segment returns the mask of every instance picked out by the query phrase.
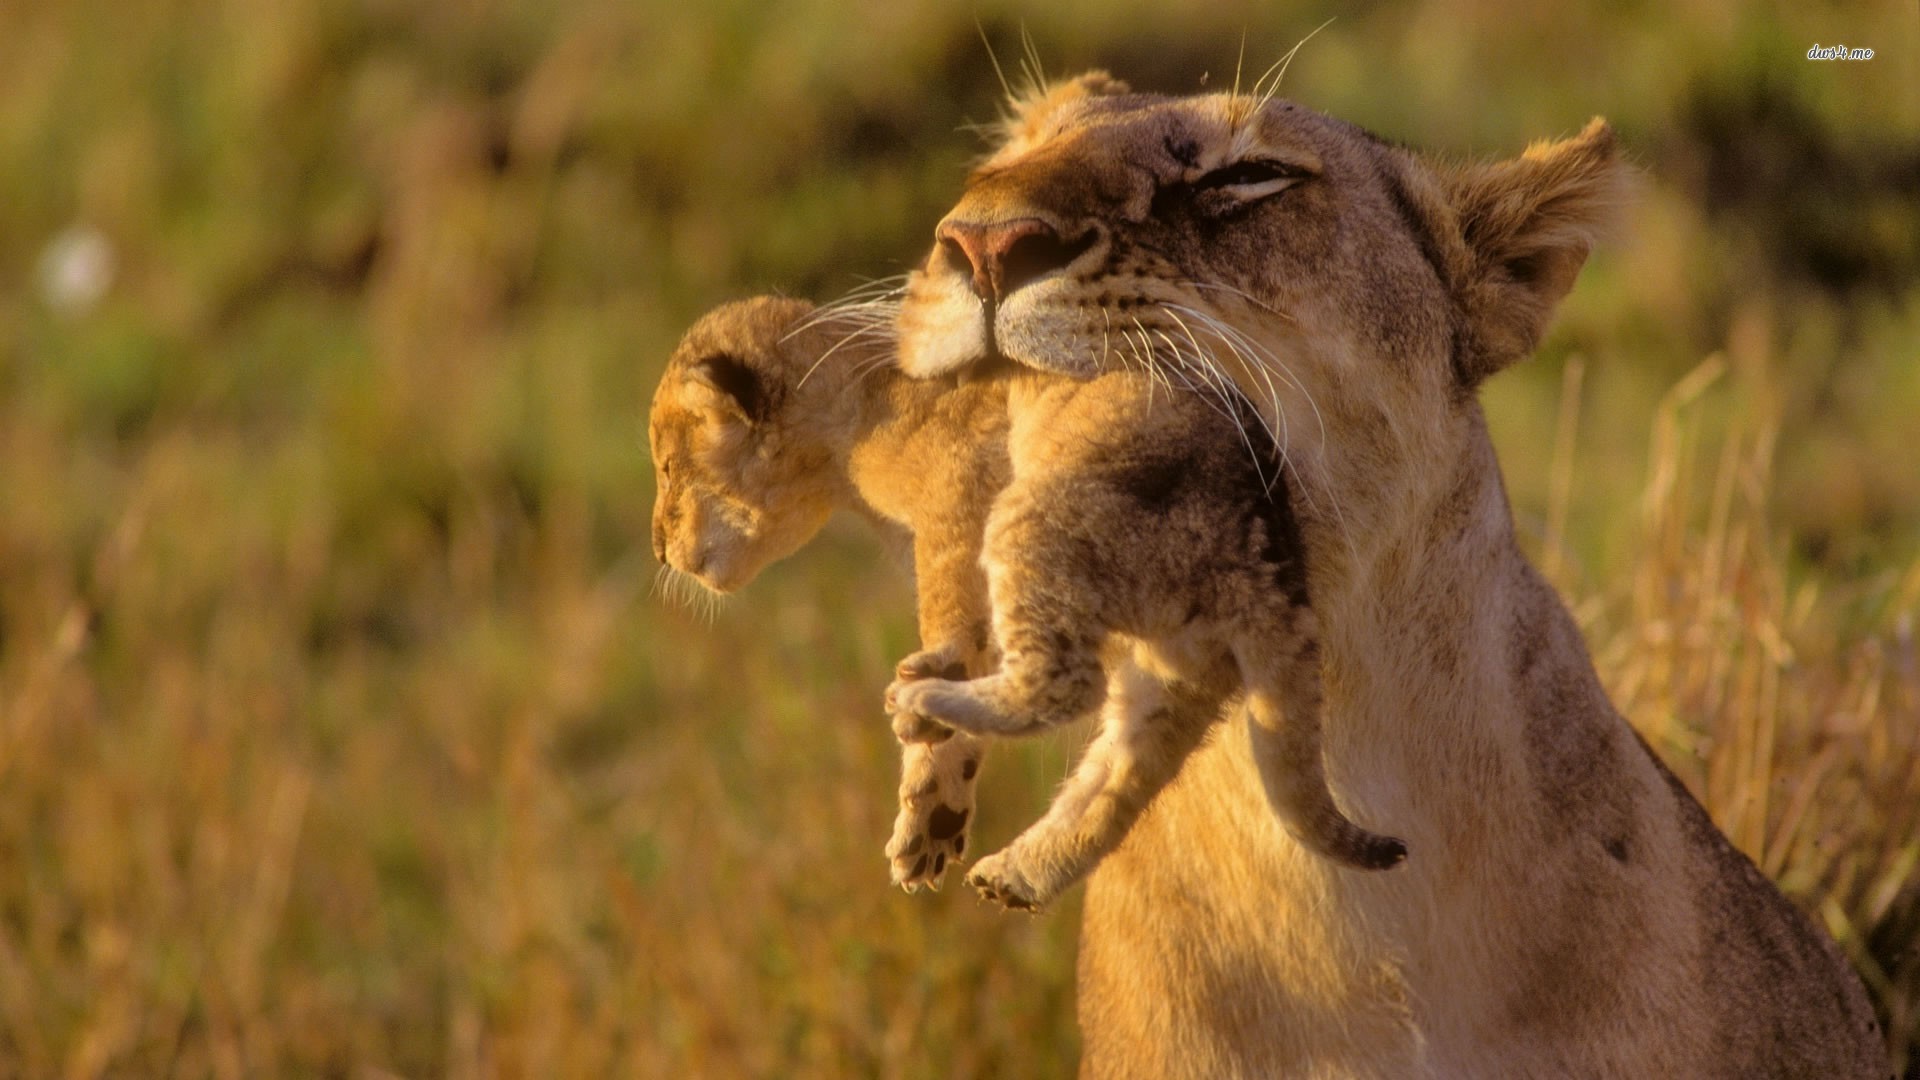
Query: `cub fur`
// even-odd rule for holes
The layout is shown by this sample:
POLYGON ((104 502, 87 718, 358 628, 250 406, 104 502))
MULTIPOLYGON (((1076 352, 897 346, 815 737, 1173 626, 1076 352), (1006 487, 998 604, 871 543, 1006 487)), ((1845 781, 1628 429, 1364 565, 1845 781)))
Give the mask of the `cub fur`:
MULTIPOLYGON (((879 338, 839 357, 851 339, 841 320, 798 302, 765 299, 721 307, 696 324, 670 362, 655 399, 650 428, 661 492, 655 515, 655 555, 715 588, 735 588, 810 539, 833 508, 845 505, 913 532, 925 650, 902 662, 892 694, 924 702, 924 711, 978 735, 1032 731, 1075 719, 1109 697, 1097 650, 1109 627, 1164 637, 1137 656, 1167 674, 1157 680, 1118 664, 1103 732, 1047 817, 969 877, 991 899, 1028 909, 1048 902, 1118 844, 1139 811, 1212 725, 1224 700, 1245 679, 1261 759, 1270 766, 1274 806, 1312 849, 1357 866, 1383 868, 1405 854, 1398 842, 1359 831, 1338 812, 1326 791, 1319 764, 1317 647, 1283 476, 1268 475, 1198 401, 1157 394, 1151 381, 1124 375, 1085 384, 1032 374, 970 380, 948 389, 898 376, 879 338), (1001 676, 957 682, 993 656, 980 615, 988 595, 980 575, 982 535, 1000 538, 989 561, 1005 607, 994 616, 996 638, 1018 644, 1001 676), (1278 658, 1237 663, 1221 623, 1258 618, 1258 631, 1288 643, 1278 658), (1006 493, 1009 395, 1021 401, 1026 424, 1011 437, 1033 457, 1006 493), (1124 527, 1143 539, 1141 547, 1111 549, 1095 564, 1074 552, 1124 527), (1055 649, 1059 626, 1032 619, 1067 617, 1080 650, 1055 649), (1171 430, 1187 432, 1179 455, 1156 453, 1171 430), (942 440, 946 457, 935 466, 924 453, 942 440), (1050 455, 1046 445, 1063 438, 1076 446, 1050 455), (990 697, 990 686, 1025 691, 990 697), (990 504, 999 527, 983 525, 990 504)), ((896 881, 933 884, 961 852, 981 748, 944 727, 914 726, 906 755, 901 816, 889 849, 896 881)))
MULTIPOLYGON (((657 482, 651 537, 656 560, 718 592, 732 592, 812 539, 837 508, 863 515, 915 573, 921 651, 901 662, 899 675, 960 675, 993 669, 986 582, 977 557, 989 506, 1009 477, 1004 383, 978 381, 957 387, 904 379, 894 370, 889 319, 858 308, 823 314, 803 300, 763 297, 720 306, 694 323, 671 357, 653 398, 648 433, 657 482)), ((899 814, 887 849, 893 880, 904 887, 937 886, 947 865, 964 853, 984 744, 964 734, 943 743, 904 745, 899 814)))
POLYGON ((1039 375, 1015 379, 1010 393, 1012 482, 992 507, 984 546, 999 671, 969 681, 901 680, 887 692, 903 738, 917 737, 921 718, 979 735, 1027 735, 1072 721, 1100 705, 1109 688, 1102 653, 1152 677, 1122 682, 1122 700, 1041 822, 975 867, 968 880, 990 898, 1022 910, 1045 906, 1117 846, 1139 815, 1197 747, 1230 697, 1244 687, 1251 742, 1273 809, 1305 848, 1361 870, 1390 868, 1406 856, 1403 842, 1358 828, 1334 805, 1321 767, 1319 643, 1284 466, 1270 442, 1252 443, 1238 426, 1253 419, 1239 400, 1170 392, 1144 372, 1111 372, 1086 381, 1039 375))

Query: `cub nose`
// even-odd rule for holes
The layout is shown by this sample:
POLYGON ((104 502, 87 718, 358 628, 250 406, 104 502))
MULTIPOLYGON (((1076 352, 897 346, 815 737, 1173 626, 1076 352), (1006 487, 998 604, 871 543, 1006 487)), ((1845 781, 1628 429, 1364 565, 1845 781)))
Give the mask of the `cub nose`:
POLYGON ((1076 242, 1066 241, 1052 225, 1040 219, 1028 217, 993 223, 982 223, 948 219, 936 229, 936 239, 957 271, 970 272, 973 291, 983 300, 998 302, 1025 284, 1068 265, 1091 245, 1094 237, 1090 231, 1076 242))

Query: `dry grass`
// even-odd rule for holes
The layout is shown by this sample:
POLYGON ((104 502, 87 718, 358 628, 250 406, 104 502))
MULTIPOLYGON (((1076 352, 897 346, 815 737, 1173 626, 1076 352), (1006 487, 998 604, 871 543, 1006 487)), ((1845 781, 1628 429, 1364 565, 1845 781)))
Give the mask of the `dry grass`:
MULTIPOLYGON (((836 531, 708 621, 652 597, 640 408, 676 331, 707 303, 772 286, 819 294, 892 272, 920 249, 972 146, 954 125, 991 116, 994 84, 970 19, 936 4, 722 4, 672 15, 617 3, 440 5, 63 3, 10 8, 0 71, 0 1075, 326 1075, 1061 1076, 1072 1070, 1072 906, 1039 920, 1001 918, 964 895, 902 896, 884 884, 895 758, 874 699, 911 640, 910 599, 858 535, 836 531), (105 238, 117 272, 97 304, 51 303, 35 274, 42 255, 71 227, 105 238)), ((1779 46, 1843 36, 1758 11, 1734 34, 1716 12, 1551 20, 1496 1, 1469 24, 1438 3, 1336 22, 1289 70, 1289 92, 1400 137, 1461 150, 1507 148, 1607 111, 1655 177, 1639 245, 1595 261, 1541 358, 1493 384, 1491 410, 1521 516, 1578 609, 1615 696, 1742 845, 1849 948, 1908 1064, 1920 1034, 1916 609, 1920 476, 1906 465, 1919 397, 1911 201, 1899 186, 1915 102, 1888 91, 1901 51, 1876 68, 1767 67, 1779 46), (1786 156, 1732 163, 1765 183, 1707 203, 1725 133, 1786 156), (1774 206, 1844 188, 1869 220, 1855 233, 1774 206), (1860 257, 1843 280, 1791 260, 1824 242, 1860 257), (1484 99, 1487 70, 1512 91, 1484 99)), ((1231 62, 1242 16, 1143 1, 1122 20, 1058 4, 1032 25, 1050 64, 1110 63, 1143 84, 1177 90, 1231 62)), ((1069 750, 1043 744, 1005 752, 986 776, 982 845, 1001 842, 1043 805, 1069 750)), ((1277 53, 1322 19, 1279 13, 1250 28, 1277 53)), ((1014 24, 989 4, 988 35, 1010 43, 1014 24)))
MULTIPOLYGON (((1699 797, 1728 836, 1838 940, 1865 979, 1887 1024, 1898 1070, 1913 1066, 1920 1039, 1920 737, 1920 651, 1916 650, 1914 613, 1920 606, 1920 560, 1844 588, 1826 588, 1789 571, 1771 505, 1780 403, 1765 309, 1744 310, 1727 351, 1712 355, 1671 389, 1655 415, 1631 574, 1611 588, 1581 590, 1560 573, 1562 591, 1585 597, 1574 604, 1613 699, 1699 797)), ((1558 472, 1571 460, 1570 439, 1556 452, 1558 472)), ((1561 567, 1549 531, 1547 567, 1561 567)))

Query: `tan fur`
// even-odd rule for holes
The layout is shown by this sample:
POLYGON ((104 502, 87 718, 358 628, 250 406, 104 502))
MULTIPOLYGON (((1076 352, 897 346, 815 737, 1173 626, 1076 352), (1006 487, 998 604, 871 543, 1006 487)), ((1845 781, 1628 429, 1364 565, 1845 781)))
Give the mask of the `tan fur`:
MULTIPOLYGON (((762 299, 717 308, 690 329, 657 390, 649 428, 660 485, 655 517, 656 555, 718 589, 735 588, 809 540, 834 507, 857 508, 913 532, 925 650, 902 662, 894 693, 923 701, 923 711, 978 735, 1030 730, 1075 719, 1101 701, 1108 676, 1096 654, 1109 629, 1136 634, 1143 661, 1166 673, 1158 680, 1118 667, 1105 731, 1047 818, 969 878, 996 900, 1028 909, 1045 905, 1111 849, 1216 718, 1226 697, 1247 682, 1256 749, 1270 765, 1274 806, 1312 849, 1360 867, 1397 863, 1405 848, 1352 826, 1329 799, 1320 768, 1318 647, 1283 477, 1264 474, 1194 398, 1158 393, 1147 377, 1117 374, 1085 383, 1037 375, 971 382, 948 391, 894 372, 881 328, 797 302, 762 299), (1092 563, 1081 552, 1140 518, 1142 497, 1181 513, 1092 563), (944 709, 991 687, 1028 688, 1000 702, 995 724, 944 709), (1019 559, 992 558, 997 651, 986 645, 982 544, 1019 559), (1024 469, 1006 493, 1010 411, 1022 418, 1010 438, 1046 467, 1024 469), (1087 646, 1069 657, 1051 628, 1070 621, 1087 646), (1273 655, 1234 656, 1233 643, 1264 638, 1273 655), (970 682, 956 680, 985 671, 995 650, 1007 657, 1003 672, 970 682), (1173 460, 1140 449, 1171 444, 1183 448, 1173 460), (1047 618, 1057 602, 1072 603, 1071 618, 1047 618), (1066 439, 1073 453, 1034 453, 1066 439), (1232 537, 1232 544, 1196 545, 1204 537, 1232 537), (1071 701, 1056 697, 1068 685, 1083 691, 1071 701), (1181 470, 1212 479, 1176 482, 1181 470), (1119 579, 1142 583, 1122 594, 1119 579)), ((901 885, 934 884, 963 850, 981 749, 971 738, 940 742, 952 730, 918 726, 905 754, 901 814, 888 854, 901 885)))
POLYGON ((1356 875, 1307 854, 1265 809, 1260 774, 1241 739, 1204 745, 1090 880, 1079 966, 1085 1076, 1651 1077, 1880 1077, 1887 1065, 1864 992, 1835 949, 1720 834, 1608 703, 1572 618, 1521 554, 1474 388, 1536 345, 1626 182, 1605 124, 1493 166, 1447 167, 1283 100, 1127 95, 1104 76, 1040 94, 1017 110, 1004 145, 975 172, 900 313, 902 368, 922 377, 957 370, 990 353, 1077 378, 1144 363, 1179 390, 1197 362, 1256 401, 1288 458, 1326 652, 1325 764, 1329 783, 1358 819, 1391 823, 1415 855, 1393 875, 1356 875), (970 264, 985 252, 1005 255, 992 275, 970 264))
POLYGON ((984 546, 1000 670, 972 681, 905 680, 888 691, 892 708, 981 735, 1029 735, 1072 721, 1103 703, 1113 673, 1120 702, 1043 820, 975 869, 968 880, 991 899, 1025 910, 1045 906, 1111 852, 1204 736, 1225 701, 1244 686, 1250 737, 1274 811, 1306 848, 1350 867, 1384 870, 1406 855, 1403 843, 1359 829, 1341 813, 1327 790, 1321 763, 1319 641, 1286 480, 1271 445, 1244 442, 1223 403, 1163 389, 1148 373, 1112 372, 1084 381, 1041 375, 1016 380, 1010 393, 1012 483, 993 505, 984 546), (1118 667, 1102 666, 1102 653, 1117 655, 1118 667), (1129 668, 1152 674, 1129 681, 1129 668))
MULTIPOLYGON (((890 307, 877 317, 857 309, 821 313, 804 301, 761 297, 722 306, 695 323, 674 353, 653 398, 648 433, 658 485, 652 527, 655 558, 720 593, 735 590, 809 541, 837 508, 860 512, 908 562, 915 575, 922 651, 901 662, 902 676, 983 674, 993 669, 985 579, 977 561, 987 510, 1007 479, 1005 386, 987 381, 955 388, 901 378, 892 366, 890 307)), ((938 885, 946 866, 964 853, 983 743, 965 734, 935 745, 903 746, 901 809, 887 849, 893 880, 909 889, 938 885)))

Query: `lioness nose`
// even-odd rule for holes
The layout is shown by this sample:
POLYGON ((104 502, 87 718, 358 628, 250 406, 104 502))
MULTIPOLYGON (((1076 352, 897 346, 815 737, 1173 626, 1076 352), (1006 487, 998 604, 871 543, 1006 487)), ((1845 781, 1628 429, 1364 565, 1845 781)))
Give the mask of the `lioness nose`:
POLYGON ((983 300, 1000 301, 1022 286, 1054 270, 1063 268, 1088 247, 1092 237, 1081 243, 1068 243, 1051 224, 1036 218, 1020 218, 1009 221, 988 223, 946 220, 936 229, 936 238, 957 270, 971 271, 973 291, 983 300))

